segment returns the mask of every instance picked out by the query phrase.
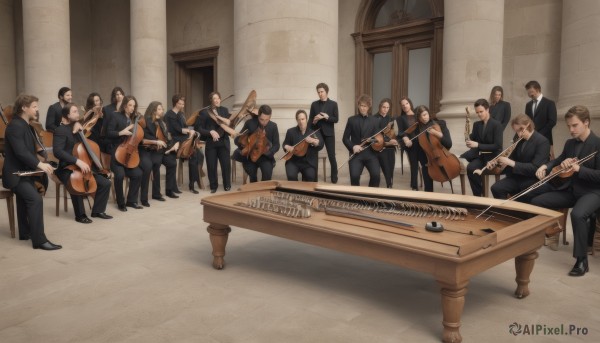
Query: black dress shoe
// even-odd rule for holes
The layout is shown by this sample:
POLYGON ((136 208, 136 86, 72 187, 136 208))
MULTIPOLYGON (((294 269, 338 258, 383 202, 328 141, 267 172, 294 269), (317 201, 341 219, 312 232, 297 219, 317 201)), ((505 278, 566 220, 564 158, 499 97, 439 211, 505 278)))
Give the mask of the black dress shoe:
POLYGON ((145 207, 150 207, 150 204, 146 201, 145 203, 144 201, 140 203, 145 207))
POLYGON ((28 235, 22 235, 24 236, 19 235, 19 240, 29 240, 30 238, 30 236, 28 235))
POLYGON ((126 205, 127 207, 131 207, 135 209, 141 209, 144 207, 134 202, 127 202, 126 205))
POLYGON ((210 193, 216 193, 217 189, 212 189, 211 188, 210 193))
POLYGON ((153 196, 152 199, 160 201, 165 201, 167 200, 163 197, 162 196, 156 197, 153 196))
POLYGON ((224 188, 225 191, 229 191, 232 189, 230 188, 232 187, 228 186, 224 188))
POLYGON ((585 257, 581 257, 577 258, 577 260, 574 266, 570 272, 569 271, 569 276, 581 276, 585 275, 585 273, 589 271, 589 267, 588 263, 587 256, 585 257))
POLYGON ((178 190, 174 190, 173 192, 177 194, 182 194, 182 191, 178 190))
POLYGON ((92 213, 91 216, 103 219, 112 219, 113 217, 103 212, 104 213, 92 213))
POLYGON ((180 197, 173 193, 166 193, 166 196, 170 198, 174 198, 175 199, 180 197))
POLYGON ((52 250, 57 250, 62 248, 62 246, 53 244, 49 241, 37 246, 33 246, 33 249, 52 250))
POLYGON ((190 192, 192 192, 194 194, 199 194, 199 192, 193 188, 190 188, 190 192))
POLYGON ((118 205, 118 209, 123 212, 126 212, 127 210, 126 206, 124 205, 118 205))
POLYGON ((331 175, 333 176, 331 176, 331 181, 333 184, 337 184, 338 180, 337 174, 336 176, 331 175))
POLYGON ((77 222, 87 224, 92 223, 92 220, 90 219, 86 216, 83 216, 79 218, 75 218, 75 219, 77 222))

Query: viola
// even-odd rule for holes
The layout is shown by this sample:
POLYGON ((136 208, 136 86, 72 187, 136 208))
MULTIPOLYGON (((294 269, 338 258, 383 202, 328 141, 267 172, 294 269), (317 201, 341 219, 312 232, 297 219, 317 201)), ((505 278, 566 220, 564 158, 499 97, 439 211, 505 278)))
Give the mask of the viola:
POLYGON ((315 138, 313 135, 321 129, 319 128, 313 132, 305 137, 301 141, 294 145, 292 149, 284 154, 280 159, 289 160, 292 156, 296 156, 301 157, 305 156, 308 151, 309 144, 306 140, 306 138, 310 137, 315 138))
MULTIPOLYGON (((450 181, 460 174, 460 163, 457 157, 449 152, 441 143, 439 138, 437 136, 429 134, 420 134, 418 138, 420 146, 427 156, 428 164, 428 172, 432 180, 440 182, 450 181)), ((430 127, 442 133, 440 126, 432 120, 431 125, 426 125, 423 129, 425 133, 430 127)))
MULTIPOLYGON (((109 179, 109 171, 104 169, 98 156, 100 156, 100 150, 98 145, 93 141, 86 138, 82 129, 78 133, 81 142, 75 144, 72 152, 73 156, 87 164, 93 169, 94 167, 98 170, 97 174, 101 174, 109 179)), ((97 189, 97 184, 94 175, 97 172, 83 173, 77 165, 70 165, 65 168, 72 171, 69 180, 65 186, 71 195, 90 195, 95 193, 97 189)))
POLYGON ((89 112, 93 111, 94 112, 92 116, 91 117, 87 116, 84 116, 83 130, 85 137, 89 137, 90 136, 92 132, 91 131, 94 126, 95 126, 99 119, 103 117, 102 108, 99 106, 95 106, 97 107, 92 108, 89 112))
POLYGON ((119 145, 116 150, 115 155, 116 161, 128 168, 134 168, 138 166, 140 162, 138 147, 139 143, 143 140, 144 134, 143 129, 141 125, 140 115, 136 115, 133 128, 132 135, 130 136, 119 145))

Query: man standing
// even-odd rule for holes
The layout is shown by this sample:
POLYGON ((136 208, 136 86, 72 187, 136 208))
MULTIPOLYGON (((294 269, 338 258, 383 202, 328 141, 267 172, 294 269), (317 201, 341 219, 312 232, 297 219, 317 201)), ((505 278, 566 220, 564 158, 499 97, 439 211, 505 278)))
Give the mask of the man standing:
POLYGON ((53 132, 60 126, 62 118, 62 109, 67 103, 71 103, 72 99, 72 90, 68 87, 61 87, 58 93, 58 97, 59 101, 49 106, 47 114, 45 123, 45 127, 47 131, 53 132))
POLYGON ((319 98, 319 100, 313 102, 311 105, 309 117, 309 123, 312 127, 313 130, 320 128, 320 132, 323 137, 331 168, 331 182, 336 184, 338 180, 337 167, 337 163, 335 155, 335 136, 334 123, 337 123, 339 119, 338 108, 337 102, 334 101, 328 98, 329 86, 324 83, 319 83, 316 88, 319 98))
POLYGON ((551 159, 554 157, 552 131, 557 122, 557 111, 555 102, 543 96, 540 84, 536 81, 529 81, 525 86, 528 95, 532 100, 526 104, 525 113, 534 121, 535 130, 547 138, 550 144, 550 153, 551 159))

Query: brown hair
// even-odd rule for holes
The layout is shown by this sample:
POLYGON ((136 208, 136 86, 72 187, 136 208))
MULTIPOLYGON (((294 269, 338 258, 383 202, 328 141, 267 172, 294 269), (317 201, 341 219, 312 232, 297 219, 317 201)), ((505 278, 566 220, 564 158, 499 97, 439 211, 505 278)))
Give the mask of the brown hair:
POLYGON ((402 106, 401 104, 402 100, 406 100, 409 104, 412 111, 413 110, 414 112, 414 107, 413 103, 411 99, 405 96, 406 97, 402 97, 399 102, 402 113, 406 113, 402 110, 402 106))
MULTIPOLYGON (((111 103, 116 105, 117 104, 117 100, 116 98, 117 92, 120 92, 124 97, 125 95, 125 93, 121 87, 117 86, 113 88, 111 92, 111 103)), ((119 110, 118 108, 117 111, 119 110)))
POLYGON ((137 113, 138 106, 138 102, 136 98, 135 97, 131 95, 126 95, 128 96, 124 96, 123 100, 120 107, 119 112, 120 112, 125 115, 125 108, 127 105, 129 101, 134 100, 135 102, 133 113, 131 113, 131 118, 135 118, 134 117, 137 113))
POLYGON ((482 106, 486 109, 490 109, 488 108, 490 107, 488 101, 486 99, 480 98, 482 99, 478 99, 474 104, 475 109, 477 107, 482 106))
POLYGON ((306 111, 302 110, 303 109, 299 109, 296 113, 295 115, 295 119, 298 120, 299 113, 300 114, 304 114, 307 119, 308 119, 308 117, 306 111))
POLYGON ((320 84, 317 84, 316 88, 317 92, 319 88, 323 88, 328 95, 329 91, 329 88, 327 84, 323 83, 318 83, 320 84))
POLYGON ((530 117, 525 114, 519 114, 511 120, 511 127, 517 125, 525 125, 527 129, 531 132, 535 129, 535 126, 533 122, 530 117))
POLYGON ((172 96, 172 105, 174 106, 181 100, 185 101, 185 96, 182 95, 177 93, 172 96))
MULTIPOLYGON (((208 96, 208 99, 209 103, 212 103, 212 100, 214 95, 218 95, 221 100, 221 96, 220 92, 216 91, 211 92, 208 96)), ((176 102, 172 105, 175 106, 176 102)))
POLYGON ((152 101, 148 106, 145 112, 144 117, 146 122, 155 122, 156 120, 156 115, 158 106, 162 106, 162 103, 158 101, 152 101))
POLYGON ((63 119, 67 119, 70 113, 71 108, 73 107, 77 107, 76 104, 72 103, 68 103, 62 108, 61 113, 61 115, 63 119))
POLYGON ((272 110, 270 106, 268 105, 261 105, 259 108, 258 112, 258 116, 263 115, 261 114, 269 115, 269 117, 272 113, 272 110))
POLYGON ((500 101, 504 100, 503 99, 504 94, 503 89, 501 86, 494 86, 490 92, 489 103, 495 103, 494 98, 496 92, 499 91, 501 94, 500 101))
POLYGON ((23 110, 22 107, 30 107, 33 102, 36 102, 40 100, 36 97, 32 95, 21 94, 16 98, 14 107, 15 115, 19 116, 23 114, 23 110))
POLYGON ((533 80, 526 83, 525 88, 526 90, 532 88, 536 89, 537 91, 541 91, 541 86, 538 81, 533 80))
POLYGON ((359 96, 357 100, 357 106, 358 106, 362 103, 366 104, 368 107, 368 114, 371 114, 372 102, 372 97, 366 94, 363 94, 359 96))
POLYGON ((432 120, 437 120, 437 119, 436 115, 431 112, 430 111, 428 107, 424 105, 419 105, 414 111, 418 121, 419 121, 420 117, 423 112, 428 112, 430 118, 430 122, 432 120))
POLYGON ((568 118, 576 117, 584 123, 588 120, 588 125, 591 124, 591 120, 589 111, 587 107, 580 105, 575 105, 569 109, 565 115, 565 120, 570 119, 568 118))

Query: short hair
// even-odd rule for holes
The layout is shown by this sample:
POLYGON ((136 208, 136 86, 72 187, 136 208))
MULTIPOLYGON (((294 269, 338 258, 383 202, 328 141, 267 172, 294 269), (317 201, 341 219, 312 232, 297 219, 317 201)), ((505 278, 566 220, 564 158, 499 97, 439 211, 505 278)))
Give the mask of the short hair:
POLYGON ((541 91, 541 86, 538 81, 533 80, 526 83, 525 88, 526 90, 532 88, 536 89, 537 91, 541 91))
POLYGON ((490 107, 488 101, 486 99, 480 98, 482 99, 478 99, 474 104, 475 109, 477 107, 482 106, 486 109, 490 109, 488 108, 490 107))
POLYGON ((125 108, 128 102, 132 100, 136 101, 135 102, 135 106, 132 115, 135 115, 137 112, 138 106, 138 102, 136 98, 132 95, 126 95, 124 97, 120 107, 118 111, 122 113, 123 114, 125 114, 125 108))
POLYGON ((522 114, 519 114, 511 120, 511 127, 517 125, 525 125, 527 129, 528 128, 530 132, 534 130, 535 128, 534 122, 532 121, 530 117, 525 114, 520 113, 522 114))
POLYGON ((62 108, 61 113, 61 115, 63 119, 67 119, 70 113, 70 111, 72 107, 77 107, 77 105, 73 103, 68 103, 62 108))
POLYGON ((490 93, 489 102, 490 103, 494 103, 494 99, 493 101, 496 92, 499 91, 500 91, 501 95, 500 100, 503 100, 504 92, 502 87, 497 85, 493 87, 490 93))
POLYGON ((173 107, 181 100, 185 101, 185 96, 181 94, 177 93, 172 96, 172 103, 173 107))
POLYGON ((20 116, 23 112, 22 106, 23 107, 30 107, 33 102, 36 102, 40 100, 35 96, 31 95, 21 94, 16 98, 14 106, 15 115, 20 116))
POLYGON ((58 97, 59 99, 63 97, 68 91, 71 91, 71 88, 67 87, 61 87, 58 92, 58 97))
POLYGON ((591 125, 591 119, 589 111, 587 107, 580 105, 575 105, 568 110, 565 115, 565 120, 575 117, 579 118, 584 124, 587 119, 589 125, 590 123, 591 125))
MULTIPOLYGON (((117 86, 113 88, 111 92, 111 103, 116 105, 117 104, 117 100, 116 98, 117 92, 120 92, 124 97, 125 93, 121 87, 117 86)), ((117 111, 119 110, 118 108, 117 111)))
MULTIPOLYGON (((208 96, 208 101, 211 102, 212 102, 213 97, 215 94, 219 96, 220 100, 222 98, 220 92, 216 91, 211 92, 208 96)), ((175 106, 175 105, 176 104, 172 105, 175 106)))
POLYGON ((88 111, 94 107, 94 99, 97 95, 100 99, 101 103, 102 103, 102 98, 99 93, 95 92, 93 92, 89 94, 86 101, 85 110, 88 111))
POLYGON ((392 104, 392 100, 388 98, 384 98, 380 101, 378 109, 379 108, 380 110, 381 108, 382 107, 384 103, 388 103, 390 106, 390 108, 392 104))
POLYGON ((307 119, 308 117, 307 112, 302 109, 298 109, 300 110, 297 110, 295 115, 295 119, 298 120, 299 113, 300 114, 304 114, 307 119))
POLYGON ((269 117, 272 113, 272 110, 270 106, 268 105, 261 105, 258 110, 258 116, 263 115, 261 114, 269 115, 269 117))
MULTIPOLYGON (((399 102, 400 106, 401 109, 402 107, 401 108, 401 103, 404 99, 405 100, 409 103, 411 109, 414 110, 414 106, 412 100, 409 98, 405 96, 401 98, 399 102)), ((404 113, 402 109, 400 110, 404 113)))
POLYGON ((328 95, 329 91, 329 88, 327 84, 320 82, 322 83, 317 84, 316 88, 317 92, 319 88, 323 88, 328 95))
POLYGON ((369 110, 372 106, 372 97, 366 94, 361 94, 357 100, 357 105, 359 105, 362 103, 366 103, 369 108, 369 110))
POLYGON ((155 115, 157 111, 158 106, 162 106, 162 103, 158 101, 152 101, 148 106, 145 112, 144 117, 146 122, 154 122, 155 120, 155 115))

